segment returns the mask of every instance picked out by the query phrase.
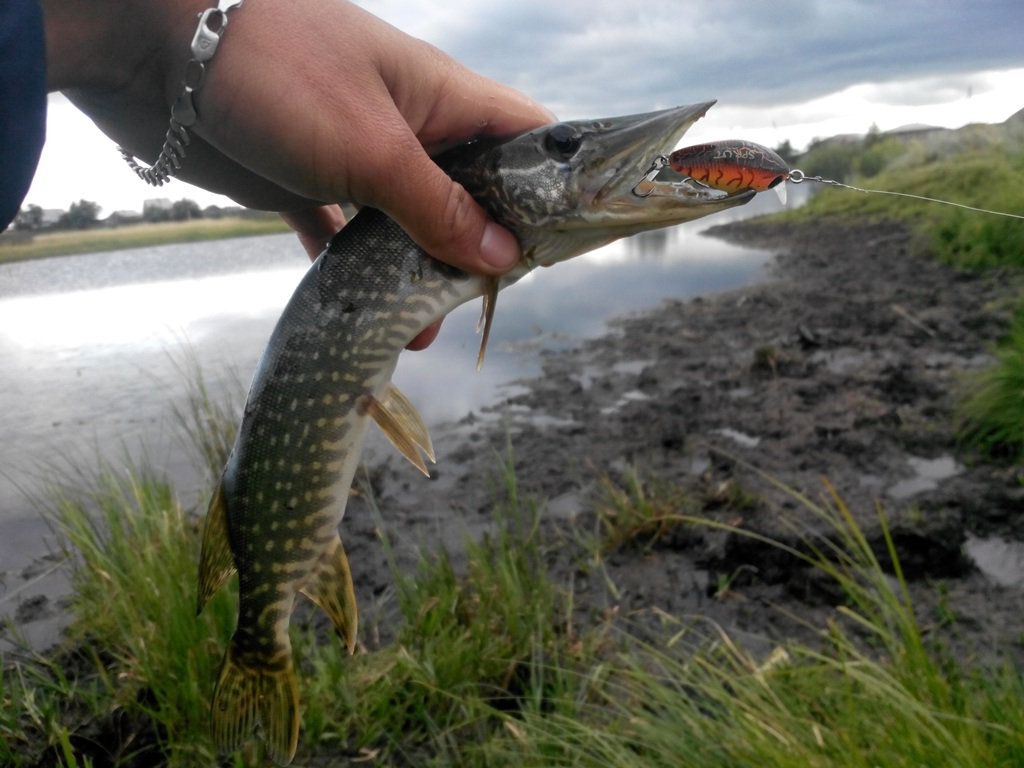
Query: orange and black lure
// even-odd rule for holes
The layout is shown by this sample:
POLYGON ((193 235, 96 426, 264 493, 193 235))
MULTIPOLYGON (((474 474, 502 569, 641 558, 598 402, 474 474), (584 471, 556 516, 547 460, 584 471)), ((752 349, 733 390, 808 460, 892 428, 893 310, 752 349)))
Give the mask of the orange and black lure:
POLYGON ((716 190, 732 193, 748 190, 761 192, 778 187, 790 177, 790 168, 780 156, 769 148, 745 140, 725 140, 683 148, 671 153, 668 158, 670 167, 675 171, 716 190))

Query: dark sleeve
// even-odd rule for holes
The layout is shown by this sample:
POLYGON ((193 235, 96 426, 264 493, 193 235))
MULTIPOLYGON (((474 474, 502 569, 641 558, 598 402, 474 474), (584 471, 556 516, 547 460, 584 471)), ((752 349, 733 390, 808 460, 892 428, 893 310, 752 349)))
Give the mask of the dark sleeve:
POLYGON ((37 0, 0 0, 0 231, 6 228, 17 215, 34 175, 45 138, 47 93, 45 46, 42 13, 37 0))

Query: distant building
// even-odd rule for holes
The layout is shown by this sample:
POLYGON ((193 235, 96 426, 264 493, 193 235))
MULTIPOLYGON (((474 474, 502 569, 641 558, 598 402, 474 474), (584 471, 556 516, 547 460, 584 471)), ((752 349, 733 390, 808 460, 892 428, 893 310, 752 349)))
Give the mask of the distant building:
POLYGON ((901 126, 882 133, 881 136, 888 138, 893 138, 899 141, 908 142, 918 139, 931 134, 948 131, 948 129, 940 127, 917 123, 901 126))
POLYGON ((811 146, 807 149, 813 148, 843 146, 855 146, 861 144, 865 138, 862 134, 850 133, 845 134, 839 134, 823 139, 817 139, 811 142, 811 146))
POLYGON ((122 210, 111 213, 104 221, 104 225, 108 227, 116 227, 139 223, 143 221, 143 216, 139 212, 132 210, 122 210))
POLYGON ((39 225, 40 229, 52 228, 58 224, 61 218, 66 212, 64 209, 43 209, 39 225))

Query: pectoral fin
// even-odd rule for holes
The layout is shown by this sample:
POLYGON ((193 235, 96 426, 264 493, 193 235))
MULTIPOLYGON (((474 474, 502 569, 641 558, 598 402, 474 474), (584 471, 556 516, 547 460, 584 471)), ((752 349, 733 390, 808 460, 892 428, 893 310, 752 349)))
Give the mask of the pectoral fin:
POLYGON ((382 399, 370 398, 367 411, 398 451, 423 473, 429 477, 429 472, 423 459, 423 454, 432 462, 436 461, 427 427, 411 402, 394 385, 390 385, 382 399))
POLYGON ((301 591, 329 615, 350 653, 354 653, 357 636, 358 624, 358 611, 349 563, 340 537, 336 537, 321 557, 313 573, 301 591))
POLYGON ((209 505, 204 528, 199 569, 197 597, 197 614, 201 612, 212 597, 228 580, 236 570, 228 536, 227 513, 221 484, 218 485, 209 505))
POLYGON ((478 323, 477 331, 482 330, 481 346, 478 354, 477 367, 478 371, 482 369, 487 345, 494 316, 497 297, 500 285, 498 278, 487 278, 486 283, 486 288, 483 298, 483 304, 481 317, 478 323))

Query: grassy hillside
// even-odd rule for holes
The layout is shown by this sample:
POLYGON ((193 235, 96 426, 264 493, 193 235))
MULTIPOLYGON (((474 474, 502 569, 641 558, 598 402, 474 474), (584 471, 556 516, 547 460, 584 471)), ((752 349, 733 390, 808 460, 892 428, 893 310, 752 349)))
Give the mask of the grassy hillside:
MULTIPOLYGON (((793 163, 810 176, 818 175, 863 188, 905 193, 988 210, 1024 215, 1024 126, 1006 124, 994 126, 970 126, 958 131, 933 134, 908 143, 891 138, 849 146, 819 145, 793 163)), ((965 267, 1004 265, 1024 269, 1024 221, 917 199, 859 192, 844 188, 822 187, 803 208, 780 215, 789 221, 825 217, 866 220, 893 219, 908 221, 923 237, 923 243, 941 257, 965 267)))

